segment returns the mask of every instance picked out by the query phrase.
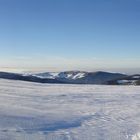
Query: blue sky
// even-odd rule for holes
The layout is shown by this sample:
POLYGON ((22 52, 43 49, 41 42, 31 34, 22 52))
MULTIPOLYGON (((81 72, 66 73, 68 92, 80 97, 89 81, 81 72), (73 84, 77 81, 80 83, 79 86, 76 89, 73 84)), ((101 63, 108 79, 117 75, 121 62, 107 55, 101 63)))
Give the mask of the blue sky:
POLYGON ((94 71, 98 70, 117 71, 131 73, 139 72, 140 68, 140 18, 140 0, 1 0, 0 3, 0 66, 1 70, 8 70, 39 71, 49 71, 72 70, 83 70, 94 71))

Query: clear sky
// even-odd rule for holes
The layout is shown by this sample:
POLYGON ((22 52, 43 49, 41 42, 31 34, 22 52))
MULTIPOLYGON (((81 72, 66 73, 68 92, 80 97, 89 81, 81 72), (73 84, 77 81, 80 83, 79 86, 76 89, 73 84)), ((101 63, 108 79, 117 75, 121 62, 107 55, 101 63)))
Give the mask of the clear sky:
POLYGON ((140 0, 0 0, 0 70, 8 70, 39 71, 81 70, 93 71, 100 70, 128 72, 134 73, 136 72, 140 72, 140 0))

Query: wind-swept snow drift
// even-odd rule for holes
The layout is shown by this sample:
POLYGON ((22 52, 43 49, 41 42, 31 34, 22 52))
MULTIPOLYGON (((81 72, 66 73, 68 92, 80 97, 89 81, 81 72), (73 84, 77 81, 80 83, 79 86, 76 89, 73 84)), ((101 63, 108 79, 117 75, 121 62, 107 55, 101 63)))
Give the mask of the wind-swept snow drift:
POLYGON ((19 81, 5 80, 0 80, 0 140, 139 140, 140 136, 140 87, 130 86, 108 86, 86 85, 65 85, 43 84, 23 82, 19 81))

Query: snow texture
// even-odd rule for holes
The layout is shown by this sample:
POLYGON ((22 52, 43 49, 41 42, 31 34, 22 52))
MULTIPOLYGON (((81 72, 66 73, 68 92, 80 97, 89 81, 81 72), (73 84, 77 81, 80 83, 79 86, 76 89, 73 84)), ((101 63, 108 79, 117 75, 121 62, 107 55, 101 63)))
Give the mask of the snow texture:
POLYGON ((70 85, 48 84, 42 84, 25 82, 8 80, 2 80, 1 78, 0 83, 0 140, 140 140, 140 87, 134 86, 117 86, 83 85, 70 85))

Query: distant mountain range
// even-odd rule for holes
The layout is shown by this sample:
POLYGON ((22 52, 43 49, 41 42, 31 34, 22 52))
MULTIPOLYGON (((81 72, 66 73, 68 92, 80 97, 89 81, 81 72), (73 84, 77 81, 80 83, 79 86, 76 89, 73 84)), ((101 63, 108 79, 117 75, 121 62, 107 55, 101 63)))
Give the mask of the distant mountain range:
POLYGON ((51 72, 32 74, 21 74, 4 72, 0 72, 0 78, 6 79, 17 80, 27 81, 31 82, 46 83, 69 84, 96 84, 113 85, 125 85, 129 84, 139 85, 140 83, 140 75, 136 74, 138 75, 129 76, 124 74, 118 73, 113 73, 100 71, 96 72, 75 71, 66 71, 64 72, 51 72))
POLYGON ((93 72, 77 71, 65 71, 67 72, 53 73, 48 73, 50 72, 45 73, 41 73, 32 75, 33 76, 44 79, 46 78, 49 79, 55 79, 62 82, 66 83, 77 84, 106 84, 108 81, 113 80, 117 78, 122 78, 126 76, 126 75, 118 73, 112 73, 99 71, 97 72, 93 72))

